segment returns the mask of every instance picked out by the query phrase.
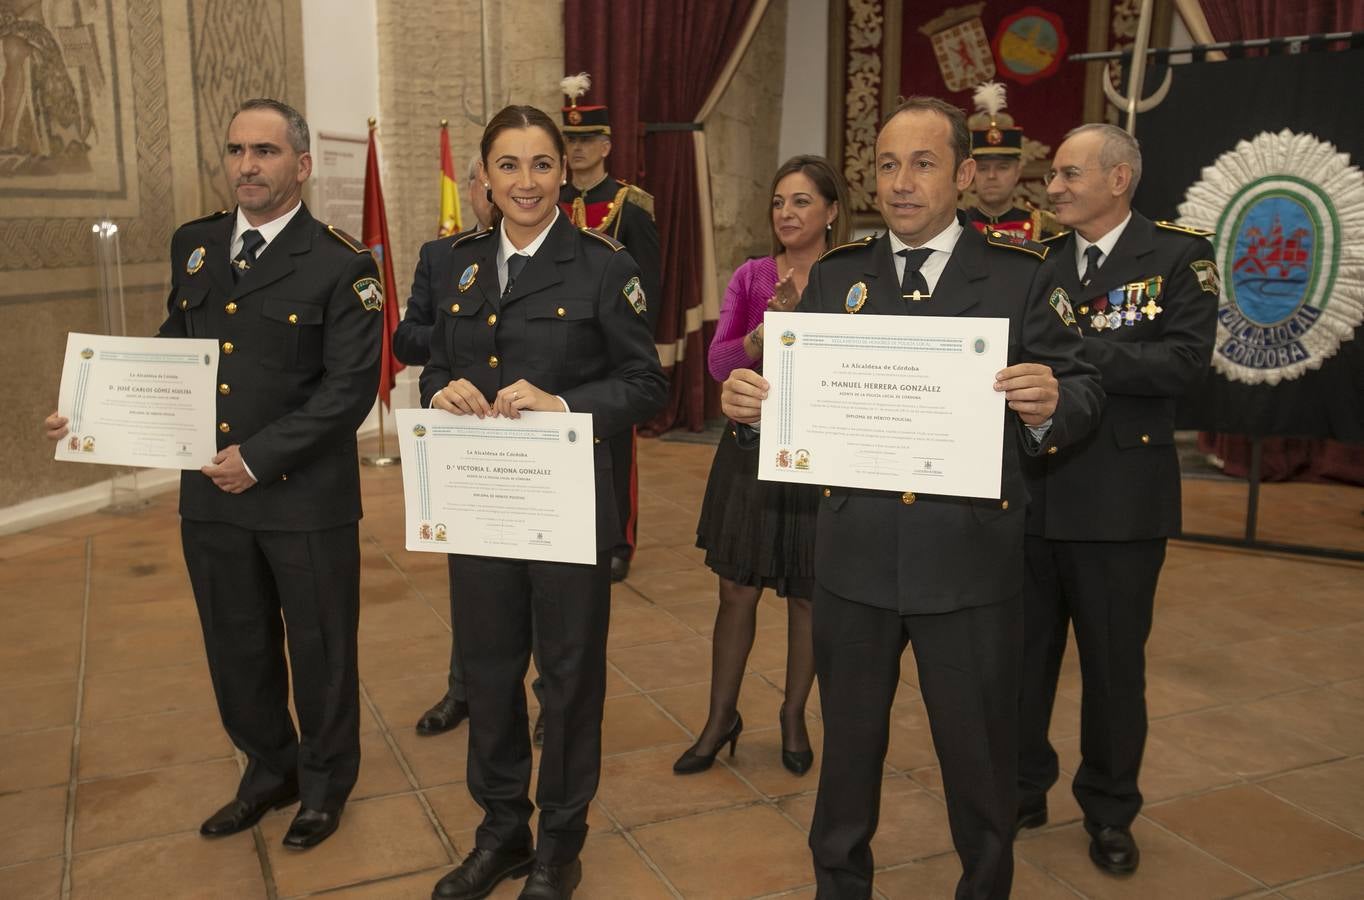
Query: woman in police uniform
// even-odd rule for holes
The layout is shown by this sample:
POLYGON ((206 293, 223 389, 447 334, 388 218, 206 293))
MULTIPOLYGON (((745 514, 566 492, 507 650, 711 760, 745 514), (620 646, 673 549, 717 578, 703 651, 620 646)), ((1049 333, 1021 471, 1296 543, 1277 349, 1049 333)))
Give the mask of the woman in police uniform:
POLYGON ((470 727, 468 777, 469 791, 485 812, 472 853, 436 886, 437 898, 483 897, 502 879, 532 873, 521 897, 569 897, 578 881, 587 810, 598 784, 610 589, 609 550, 618 534, 606 440, 655 414, 665 402, 667 388, 643 314, 647 303, 635 261, 611 239, 575 227, 558 211, 557 200, 565 175, 563 138, 551 119, 533 106, 507 106, 490 121, 480 142, 484 180, 495 208, 494 228, 454 240, 436 309, 429 363, 421 375, 422 404, 461 415, 519 417, 522 411, 591 413, 595 440, 598 563, 585 565, 455 555, 452 565, 454 630, 466 668, 470 727), (532 609, 536 622, 544 683, 545 739, 536 799, 540 812, 534 850, 528 823, 531 750, 524 683, 530 653, 532 609))

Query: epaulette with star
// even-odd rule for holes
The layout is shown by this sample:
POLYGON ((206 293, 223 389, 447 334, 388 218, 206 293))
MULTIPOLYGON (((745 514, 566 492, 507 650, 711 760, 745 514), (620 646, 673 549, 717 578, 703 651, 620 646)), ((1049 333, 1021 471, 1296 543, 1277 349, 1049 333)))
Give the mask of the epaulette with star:
POLYGON ((1202 238, 1211 238, 1215 233, 1214 231, 1204 230, 1195 228, 1166 220, 1156 220, 1153 224, 1160 228, 1202 238))
POLYGON ((357 254, 368 252, 368 248, 360 241, 332 225, 327 225, 326 230, 331 236, 357 254))
POLYGON ((579 230, 584 234, 595 238, 608 246, 614 251, 622 250, 624 245, 610 237, 590 228, 582 227, 579 230))
POLYGON ((454 240, 451 247, 458 247, 466 243, 486 237, 494 232, 495 228, 489 227, 489 228, 467 232, 454 240))
POLYGON ((984 233, 985 241, 992 246, 1015 250, 1031 254, 1044 261, 1050 250, 1049 246, 999 230, 989 230, 984 233))
POLYGON ((222 209, 184 223, 186 225, 212 221, 230 214, 232 210, 222 209))
POLYGON ((865 247, 871 244, 875 237, 870 235, 861 239, 842 244, 829 249, 818 258, 821 260, 844 250, 856 247, 865 247))

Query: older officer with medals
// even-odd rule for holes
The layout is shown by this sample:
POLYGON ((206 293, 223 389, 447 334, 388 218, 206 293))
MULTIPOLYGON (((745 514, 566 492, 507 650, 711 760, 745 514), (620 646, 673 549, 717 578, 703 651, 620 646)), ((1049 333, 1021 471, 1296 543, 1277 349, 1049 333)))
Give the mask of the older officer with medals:
MULTIPOLYGON (((181 535, 220 715, 231 740, 247 759, 235 798, 202 823, 201 835, 216 838, 249 829, 271 809, 302 801, 282 843, 293 850, 312 847, 334 833, 357 777, 360 759, 357 653, 360 571, 358 532, 361 499, 355 431, 369 412, 378 386, 383 297, 373 257, 357 241, 314 219, 300 197, 311 170, 308 125, 297 111, 275 100, 257 99, 243 103, 227 128, 224 167, 238 202, 235 212, 223 211, 179 227, 172 239, 172 287, 160 336, 219 339, 219 454, 203 470, 183 472, 180 493, 181 535), (288 710, 291 672, 298 731, 288 710)), ((49 419, 50 434, 65 423, 49 419)))
MULTIPOLYGON (((606 164, 611 148, 611 126, 606 105, 579 105, 577 101, 590 89, 591 81, 586 72, 564 78, 560 84, 570 103, 562 109, 562 130, 567 140, 570 181, 561 191, 558 203, 575 226, 589 228, 619 241, 639 264, 643 294, 655 300, 644 313, 652 337, 657 320, 660 278, 660 242, 654 218, 654 198, 639 187, 619 181, 608 173, 606 164)), ((612 580, 619 581, 627 578, 636 543, 638 516, 638 475, 634 429, 616 436, 610 445, 616 482, 616 499, 622 530, 612 554, 612 580)))
POLYGON ((420 378, 423 404, 461 415, 519 417, 522 411, 591 413, 596 446, 597 564, 587 565, 452 555, 454 633, 465 670, 469 709, 468 789, 485 814, 468 857, 436 885, 433 897, 460 900, 486 897, 504 878, 530 876, 520 896, 529 900, 571 897, 582 875, 579 857, 587 832, 587 811, 599 781, 610 596, 610 551, 619 534, 608 441, 662 408, 667 388, 644 316, 648 301, 636 263, 618 242, 590 230, 576 228, 557 206, 567 152, 553 120, 534 107, 509 106, 488 122, 481 143, 484 183, 496 208, 494 228, 458 239, 444 264, 430 359, 420 378), (529 827, 531 747, 524 681, 532 646, 532 616, 543 687, 544 744, 537 787, 538 835, 534 841, 529 827))
POLYGON ((1029 462, 1025 470, 1034 502, 1028 512, 1024 679, 1022 684, 1018 827, 1036 827, 1047 822, 1046 793, 1058 778, 1058 758, 1047 737, 1068 627, 1073 626, 1082 669, 1081 762, 1071 787, 1084 815, 1092 862, 1110 874, 1128 874, 1137 868, 1140 853, 1129 829, 1143 802, 1137 783, 1147 729, 1144 646, 1152 625, 1154 598, 1168 537, 1180 533, 1180 470, 1174 442, 1177 398, 1202 378, 1210 365, 1218 303, 1216 269, 1207 233, 1147 219, 1130 207, 1142 170, 1137 141, 1115 125, 1097 124, 1074 128, 1058 149, 1047 182, 1059 221, 1075 230, 1050 242, 1057 280, 1048 302, 1073 309, 1084 338, 1081 357, 1098 369, 1108 400, 1097 430, 1076 446, 1029 462))
POLYGON ((1015 206, 1013 201, 1023 170, 1023 131, 1006 111, 1006 89, 1002 83, 988 82, 978 86, 973 95, 973 101, 978 111, 967 120, 971 130, 971 155, 976 161, 976 173, 971 186, 977 196, 977 205, 967 210, 967 216, 979 232, 999 231, 1039 242, 1058 231, 1053 214, 1029 205, 1025 208, 1015 206))
MULTIPOLYGON (((1045 304, 1050 278, 1046 247, 998 232, 978 233, 955 208, 956 196, 970 181, 974 168, 963 111, 934 98, 910 98, 888 118, 876 140, 877 203, 890 233, 830 250, 811 270, 800 310, 859 315, 983 316, 1009 319, 1009 366, 997 373, 994 389, 1004 393, 1010 422, 1003 439, 1002 499, 973 499, 828 487, 823 490, 816 528, 813 638, 825 729, 824 758, 810 839, 819 897, 866 898, 872 895, 872 840, 878 819, 882 774, 903 649, 912 641, 918 677, 941 766, 951 831, 964 870, 955 895, 960 898, 1003 898, 1009 895, 1013 869, 1018 668, 1021 651, 1023 508, 1027 503, 1019 457, 1046 454, 1081 439, 1096 419, 1102 395, 1089 367, 1079 359, 1080 339, 1069 317, 1045 304)), ((768 384, 750 370, 736 370, 724 384, 723 411, 741 424, 756 422, 768 384)))

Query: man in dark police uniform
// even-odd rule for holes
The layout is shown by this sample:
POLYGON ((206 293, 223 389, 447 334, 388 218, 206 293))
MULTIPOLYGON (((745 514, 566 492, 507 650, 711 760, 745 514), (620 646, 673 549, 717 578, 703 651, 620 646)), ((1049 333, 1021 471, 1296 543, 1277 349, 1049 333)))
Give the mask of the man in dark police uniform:
POLYGON ((1057 756, 1047 737, 1068 626, 1074 626, 1082 673, 1081 762, 1072 784, 1091 838, 1090 857, 1097 866, 1113 874, 1134 872, 1140 856, 1129 829, 1143 802, 1137 783, 1147 729, 1143 649, 1151 628, 1155 592, 1168 537, 1180 533, 1180 472, 1174 441, 1176 399, 1207 372, 1213 346, 1220 280, 1207 234, 1164 222, 1152 222, 1131 209, 1131 198, 1142 173, 1137 141, 1114 125, 1084 125, 1072 131, 1058 149, 1048 179, 1048 191, 1061 223, 1075 230, 1050 242, 1057 280, 1050 302, 1072 308, 1084 335, 1082 358, 1098 369, 1108 401, 1097 429, 1077 446, 1029 462, 1026 471, 1034 501, 1028 515, 1024 677, 1021 706, 1018 827, 1036 827, 1047 821, 1046 793, 1058 778, 1057 756))
MULTIPOLYGON (((1046 304, 1050 275, 1045 246, 993 231, 981 236, 954 207, 974 171, 963 111, 934 98, 910 98, 886 120, 876 143, 877 201, 890 233, 830 250, 812 269, 800 310, 846 314, 996 317, 1009 319, 1009 363, 993 384, 1007 401, 999 500, 825 487, 817 521, 813 635, 825 729, 824 760, 810 837, 820 898, 868 898, 872 891, 872 838, 876 830, 891 707, 898 686, 902 651, 912 641, 919 680, 941 766, 952 836, 964 869, 956 897, 1003 898, 1009 895, 1013 868, 1018 669, 1020 660, 1025 492, 1019 456, 1043 454, 1081 439, 1097 418, 1102 395, 1089 367, 1079 359, 1081 341, 1069 311, 1046 304)), ((751 371, 738 369, 723 385, 724 412, 740 423, 756 422, 768 383, 751 371)))
MULTIPOLYGON (((603 105, 578 105, 577 101, 590 87, 590 79, 585 73, 567 77, 560 83, 570 102, 562 111, 562 128, 567 143, 571 176, 560 195, 560 207, 574 225, 588 228, 610 236, 623 245, 639 265, 644 294, 653 300, 644 314, 651 335, 655 330, 660 302, 660 243, 653 210, 653 197, 637 186, 622 182, 610 176, 605 165, 611 149, 611 131, 608 108, 603 105)), ((627 577, 636 542, 638 511, 638 476, 634 430, 628 430, 612 438, 611 449, 616 501, 623 532, 612 554, 612 579, 617 582, 627 577)))
MULTIPOLYGON (((311 169, 308 124, 297 111, 279 101, 260 99, 244 102, 229 125, 223 164, 239 206, 181 226, 171 239, 172 287, 160 336, 216 339, 219 345, 217 419, 219 453, 202 470, 183 472, 180 493, 183 550, 202 626, 211 677, 224 728, 248 760, 235 798, 202 823, 201 834, 215 838, 251 828, 270 810, 302 801, 283 842, 294 850, 315 846, 335 831, 360 764, 357 648, 360 566, 357 524, 361 514, 356 431, 375 401, 379 372, 383 296, 374 259, 358 242, 311 217, 300 196, 311 169), (289 667, 300 729, 296 732, 289 710, 289 667)), ((65 421, 53 415, 47 422, 49 437, 63 433, 65 421)))

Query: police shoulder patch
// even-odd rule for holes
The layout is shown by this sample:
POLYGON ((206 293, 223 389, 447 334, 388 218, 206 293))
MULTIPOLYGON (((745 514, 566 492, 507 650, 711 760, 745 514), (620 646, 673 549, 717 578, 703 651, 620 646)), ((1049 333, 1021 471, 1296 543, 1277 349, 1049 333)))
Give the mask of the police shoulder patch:
POLYGON ((1048 302, 1066 327, 1076 327, 1076 319, 1068 296, 1065 290, 1058 286, 1051 293, 1048 302))
POLYGON ((357 254, 360 253, 369 252, 363 243, 334 226, 326 225, 327 232, 334 238, 357 254))
POLYGON ((1203 238, 1211 238, 1216 232, 1196 228, 1165 220, 1157 220, 1153 224, 1159 228, 1172 231, 1203 238))
POLYGON ((611 247, 614 252, 623 249, 623 245, 610 237, 588 228, 584 227, 579 229, 583 234, 594 238, 611 247))
POLYGON ((366 277, 358 280, 352 286, 354 291, 359 298, 363 308, 370 311, 381 311, 383 306, 383 292, 379 280, 373 277, 366 277))
POLYGON ((874 236, 869 235, 861 239, 842 244, 829 249, 819 258, 821 260, 845 250, 852 248, 869 246, 874 241, 874 236))
POLYGON ((495 229, 490 227, 482 230, 468 232, 459 237, 452 243, 451 247, 457 247, 467 243, 487 237, 493 233, 495 229))
POLYGON ((644 314, 647 309, 647 300, 638 276, 632 276, 622 289, 623 294, 637 314, 644 314))
POLYGON ((1004 231, 992 229, 984 232, 985 241, 992 246, 1025 252, 1044 261, 1050 250, 1048 246, 1004 231))

